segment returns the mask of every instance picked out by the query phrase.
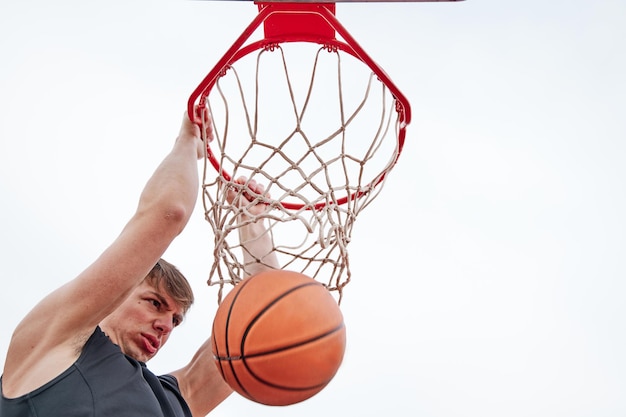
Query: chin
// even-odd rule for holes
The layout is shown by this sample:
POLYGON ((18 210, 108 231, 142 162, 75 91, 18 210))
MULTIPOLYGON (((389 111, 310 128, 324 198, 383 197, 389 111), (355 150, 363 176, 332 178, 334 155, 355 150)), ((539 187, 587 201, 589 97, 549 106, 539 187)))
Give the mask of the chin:
POLYGON ((138 349, 133 351, 123 353, 137 361, 146 362, 153 357, 143 351, 138 349))

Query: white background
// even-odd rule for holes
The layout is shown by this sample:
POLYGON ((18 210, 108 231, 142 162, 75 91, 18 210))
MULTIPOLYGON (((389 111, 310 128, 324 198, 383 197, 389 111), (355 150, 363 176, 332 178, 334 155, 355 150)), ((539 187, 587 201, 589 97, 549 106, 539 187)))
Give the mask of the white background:
MULTIPOLYGON (((626 267, 624 259, 626 247, 626 134, 624 111, 626 92, 626 3, 621 0, 470 0, 460 3, 338 4, 337 16, 371 56, 384 68, 412 103, 414 115, 404 151, 380 198, 357 219, 350 250, 353 277, 342 304, 349 336, 345 362, 331 385, 310 401, 284 408, 265 407, 232 395, 212 416, 254 416, 385 415, 442 417, 585 416, 626 416, 626 267)), ((190 93, 256 14, 251 2, 213 2, 172 0, 46 1, 0 2, 0 225, 1 289, 0 357, 4 357, 13 327, 37 300, 81 271, 111 242, 133 212, 142 186, 173 143, 190 93)), ((157 373, 181 367, 207 336, 216 303, 216 291, 204 285, 211 262, 211 232, 198 209, 188 227, 165 255, 193 281, 198 301, 187 321, 150 366, 157 373)))

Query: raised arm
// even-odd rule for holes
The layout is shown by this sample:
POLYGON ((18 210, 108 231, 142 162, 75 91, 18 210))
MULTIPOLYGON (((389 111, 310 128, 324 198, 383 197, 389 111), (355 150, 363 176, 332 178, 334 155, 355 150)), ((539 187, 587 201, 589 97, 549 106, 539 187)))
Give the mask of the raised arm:
POLYGON ((157 168, 142 192, 136 212, 113 243, 102 253, 100 257, 75 278, 46 297, 23 319, 14 332, 7 355, 3 377, 3 393, 7 396, 15 396, 32 390, 49 381, 68 367, 78 358, 82 346, 98 324, 102 320, 119 306, 134 288, 139 285, 173 240, 184 228, 194 208, 199 186, 197 160, 204 153, 200 135, 200 129, 189 121, 185 115, 180 132, 171 151, 157 168))
MULTIPOLYGON (((254 181, 248 181, 244 178, 240 178, 235 181, 242 186, 247 183, 247 187, 253 193, 241 192, 232 190, 227 197, 229 203, 241 207, 245 206, 248 214, 241 214, 239 221, 246 224, 239 228, 239 236, 243 249, 243 254, 246 270, 250 276, 269 269, 276 269, 280 267, 275 253, 271 234, 267 230, 263 219, 252 221, 257 216, 268 210, 267 205, 261 202, 249 204, 255 200, 252 194, 269 196, 264 191, 264 187, 254 181)), ((205 416, 231 394, 232 390, 223 380, 216 365, 211 349, 211 342, 209 338, 199 349, 190 363, 182 369, 172 373, 177 379, 182 393, 188 404, 194 416, 205 416)))
POLYGON ((252 204, 255 200, 255 195, 269 199, 270 195, 266 193, 263 185, 253 180, 248 181, 245 177, 240 177, 235 182, 246 187, 250 192, 244 191, 230 190, 226 196, 229 203, 241 207, 245 207, 238 219, 242 226, 238 228, 239 238, 243 253, 243 263, 248 277, 269 269, 279 269, 280 267, 276 254, 271 233, 266 227, 264 218, 260 216, 269 210, 268 205, 262 202, 252 204))

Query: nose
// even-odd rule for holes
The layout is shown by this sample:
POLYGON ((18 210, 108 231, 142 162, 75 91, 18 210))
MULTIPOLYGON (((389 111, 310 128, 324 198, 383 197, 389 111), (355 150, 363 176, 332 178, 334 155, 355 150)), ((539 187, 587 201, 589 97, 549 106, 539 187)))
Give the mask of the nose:
POLYGON ((164 336, 168 335, 172 330, 173 328, 173 318, 169 316, 165 317, 161 316, 163 317, 158 317, 154 322, 153 327, 158 331, 164 336))

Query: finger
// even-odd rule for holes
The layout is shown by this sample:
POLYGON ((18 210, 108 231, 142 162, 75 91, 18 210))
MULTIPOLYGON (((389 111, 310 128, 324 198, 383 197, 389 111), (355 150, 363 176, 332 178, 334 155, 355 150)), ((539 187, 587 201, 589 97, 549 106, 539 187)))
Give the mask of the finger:
POLYGON ((242 195, 247 199, 246 193, 238 186, 246 183, 247 177, 241 176, 233 181, 233 184, 236 184, 237 186, 233 185, 227 186, 226 198, 229 204, 233 204, 236 198, 237 200, 236 205, 240 205, 242 201, 240 200, 239 196, 242 195))
POLYGON ((213 127, 212 121, 208 114, 208 110, 206 113, 205 111, 205 117, 204 128, 205 126, 204 136, 207 143, 212 141, 214 140, 213 127))
POLYGON ((254 179, 250 179, 247 184, 247 187, 250 191, 255 192, 258 187, 258 186, 255 180, 254 179))

